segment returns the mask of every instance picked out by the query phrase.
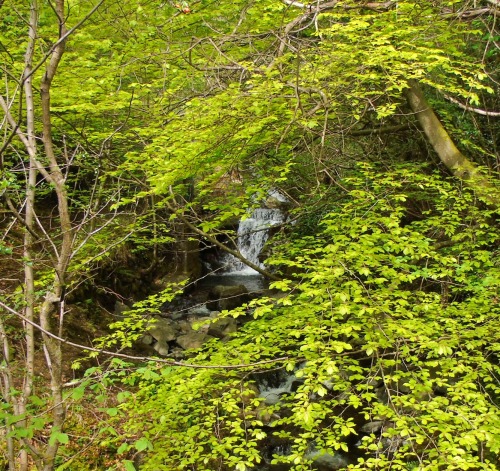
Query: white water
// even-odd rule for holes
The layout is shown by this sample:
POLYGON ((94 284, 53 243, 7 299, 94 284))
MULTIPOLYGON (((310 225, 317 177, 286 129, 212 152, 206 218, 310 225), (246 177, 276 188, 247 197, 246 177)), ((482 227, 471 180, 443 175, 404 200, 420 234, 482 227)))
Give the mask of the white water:
POLYGON ((290 374, 286 376, 285 380, 275 387, 270 386, 264 383, 260 387, 260 397, 264 398, 265 404, 272 405, 278 403, 282 394, 290 393, 292 390, 293 383, 298 379, 294 374, 290 374))
MULTIPOLYGON (((259 260, 259 255, 269 237, 269 228, 278 224, 283 223, 285 218, 283 213, 278 209, 272 209, 260 208, 255 210, 250 217, 244 220, 240 221, 237 236, 237 248, 242 256, 251 262, 263 268, 263 264, 259 260)), ((225 260, 225 265, 228 273, 232 274, 251 275, 257 274, 257 272, 243 263, 232 255, 228 255, 225 260)))

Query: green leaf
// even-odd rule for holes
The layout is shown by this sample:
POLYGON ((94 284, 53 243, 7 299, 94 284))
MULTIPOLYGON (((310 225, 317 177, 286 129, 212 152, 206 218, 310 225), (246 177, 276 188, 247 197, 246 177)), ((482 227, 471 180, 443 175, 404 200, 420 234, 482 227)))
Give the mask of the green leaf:
POLYGON ((126 452, 128 449, 129 451, 130 446, 129 444, 124 442, 118 447, 117 452, 119 454, 126 452))
POLYGON ((81 399, 82 399, 85 393, 85 386, 81 386, 79 387, 74 389, 71 394, 72 398, 77 401, 81 399))
POLYGON ((119 411, 118 408, 108 408, 107 410, 106 408, 106 412, 109 416, 113 417, 117 415, 119 411))
POLYGON ((151 442, 145 437, 142 437, 134 443, 134 447, 135 447, 137 451, 141 452, 147 449, 152 450, 153 446, 151 442))
POLYGON ((69 441, 69 436, 65 433, 55 430, 53 430, 51 434, 49 439, 49 443, 50 445, 54 445, 58 442, 61 444, 67 444, 69 441))
POLYGON ((129 460, 125 460, 122 462, 126 471, 137 471, 135 467, 133 462, 129 460))

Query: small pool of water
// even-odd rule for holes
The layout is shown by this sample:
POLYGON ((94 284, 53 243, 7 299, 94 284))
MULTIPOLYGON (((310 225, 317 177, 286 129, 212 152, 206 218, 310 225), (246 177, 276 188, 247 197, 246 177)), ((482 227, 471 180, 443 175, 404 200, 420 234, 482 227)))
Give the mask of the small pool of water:
POLYGON ((258 293, 268 288, 268 283, 260 274, 241 274, 236 272, 219 275, 212 275, 202 278, 197 284, 197 290, 202 290, 206 288, 210 289, 211 287, 219 285, 231 286, 238 285, 244 285, 250 293, 258 293))

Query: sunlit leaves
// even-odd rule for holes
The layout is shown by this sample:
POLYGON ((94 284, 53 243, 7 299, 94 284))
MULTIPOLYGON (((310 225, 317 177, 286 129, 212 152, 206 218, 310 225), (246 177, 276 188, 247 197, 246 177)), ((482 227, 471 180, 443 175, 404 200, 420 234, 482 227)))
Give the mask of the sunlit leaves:
POLYGON ((144 369, 137 372, 145 388, 125 404, 133 430, 162 436, 145 464, 145 469, 167 469, 178 461, 205 471, 221 460, 229 465, 257 463, 269 437, 289 440, 289 454, 273 456, 274 463, 288 463, 297 471, 321 452, 352 451, 347 442, 360 433, 352 415, 364 415, 366 424, 378 431, 357 438, 365 455, 352 467, 357 470, 376 465, 380 469, 404 469, 408 459, 417 457, 429 469, 462 469, 467 461, 482 469, 490 469, 487 459, 481 460, 476 453, 480 446, 492 452, 499 448, 500 436, 495 428, 500 420, 497 406, 491 398, 500 393, 495 364, 489 360, 500 340, 496 326, 499 311, 495 301, 500 277, 488 246, 499 238, 486 211, 476 211, 473 192, 455 187, 454 182, 404 166, 383 173, 366 165, 344 180, 346 195, 331 212, 325 214, 314 239, 292 232, 273 248, 276 267, 288 264, 290 277, 273 285, 287 296, 252 301, 253 319, 226 343, 212 344, 196 360, 214 365, 251 362, 284 355, 289 358, 283 368, 295 377, 296 386, 271 406, 258 394, 260 370, 249 371, 177 370, 165 378, 144 369), (425 217, 410 219, 407 212, 408 201, 427 200, 425 217), (162 415, 161 423, 134 423, 147 414, 162 415), (444 225, 436 229, 440 216, 444 225), (470 276, 469 266, 474 267, 474 276, 470 276))

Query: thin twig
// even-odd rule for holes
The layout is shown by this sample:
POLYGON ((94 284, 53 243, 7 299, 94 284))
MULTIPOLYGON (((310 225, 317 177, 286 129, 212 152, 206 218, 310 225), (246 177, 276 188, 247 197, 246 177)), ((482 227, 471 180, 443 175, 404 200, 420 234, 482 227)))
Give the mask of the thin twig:
POLYGON ((163 363, 168 365, 198 369, 224 369, 228 370, 239 369, 287 361, 290 357, 283 357, 246 364, 226 365, 201 365, 166 359, 155 357, 129 355, 74 343, 68 340, 58 336, 43 328, 39 325, 0 301, 0 307, 12 314, 20 318, 46 335, 62 343, 83 350, 108 355, 115 357, 139 361, 151 361, 159 363, 163 363))

